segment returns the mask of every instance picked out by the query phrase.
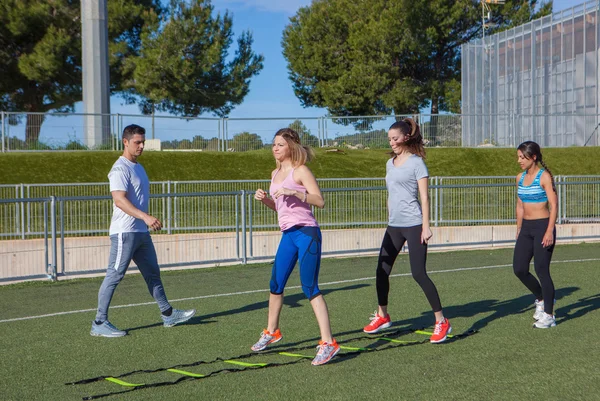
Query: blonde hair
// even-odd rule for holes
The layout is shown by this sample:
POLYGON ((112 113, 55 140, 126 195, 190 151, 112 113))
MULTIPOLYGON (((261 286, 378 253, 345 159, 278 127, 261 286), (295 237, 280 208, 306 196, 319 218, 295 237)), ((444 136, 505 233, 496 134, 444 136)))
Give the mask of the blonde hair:
MULTIPOLYGON (((290 149, 290 156, 293 167, 297 167, 305 164, 314 158, 314 152, 311 147, 302 145, 300 141, 300 136, 296 131, 290 128, 283 128, 276 131, 275 138, 279 136, 286 141, 290 149)), ((278 169, 280 166, 279 161, 276 161, 278 169)))

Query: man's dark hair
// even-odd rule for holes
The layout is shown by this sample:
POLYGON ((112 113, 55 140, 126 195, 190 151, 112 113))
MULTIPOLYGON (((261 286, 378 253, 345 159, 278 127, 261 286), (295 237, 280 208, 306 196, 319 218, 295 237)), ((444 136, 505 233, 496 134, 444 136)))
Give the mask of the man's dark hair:
POLYGON ((129 140, 136 134, 145 135, 146 132, 144 128, 140 126, 133 124, 126 126, 123 131, 122 138, 125 139, 129 140))

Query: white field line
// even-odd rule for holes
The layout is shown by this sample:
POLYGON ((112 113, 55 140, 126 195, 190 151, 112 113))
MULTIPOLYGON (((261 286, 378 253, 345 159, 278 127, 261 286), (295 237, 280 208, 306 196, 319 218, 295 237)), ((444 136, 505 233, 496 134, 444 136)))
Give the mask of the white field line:
MULTIPOLYGON (((5 323, 17 321, 36 319, 80 313, 96 312, 96 308, 92 309, 84 309, 59 312, 41 315, 30 316, 0 320, 0 323, 5 323)), ((227 293, 198 296, 169 300, 170 303, 184 301, 231 296, 243 295, 271 291, 268 289, 253 290, 227 293)), ((513 264, 503 264, 501 265, 496 265, 461 268, 449 269, 445 270, 429 271, 428 274, 448 273, 457 272, 509 267, 513 264)), ((319 283, 320 287, 324 286, 363 281, 374 280, 376 277, 364 277, 362 278, 335 281, 324 283, 319 283)), ((155 305, 155 301, 149 302, 110 306, 111 309, 126 308, 151 305, 155 305)), ((554 261, 550 262, 553 264, 562 263, 574 263, 600 261, 600 258, 592 258, 590 259, 581 259, 554 261)), ((393 274, 389 277, 399 277, 410 276, 412 273, 403 273, 399 274, 393 274)), ((302 286, 290 286, 285 289, 298 289, 302 286)))

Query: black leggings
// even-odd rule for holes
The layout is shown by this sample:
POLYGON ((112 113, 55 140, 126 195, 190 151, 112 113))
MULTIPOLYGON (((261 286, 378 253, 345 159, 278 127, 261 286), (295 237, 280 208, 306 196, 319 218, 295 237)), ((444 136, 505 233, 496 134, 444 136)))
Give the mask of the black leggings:
POLYGON ((380 250, 376 273, 376 286, 379 306, 388 306, 389 280, 389 276, 396 258, 403 246, 405 242, 408 242, 410 267, 413 278, 420 285, 426 296, 434 312, 442 311, 440 299, 436 288, 426 272, 427 244, 421 243, 422 225, 410 227, 387 227, 380 250))
POLYGON ((514 273, 522 282, 535 296, 537 300, 547 300, 544 303, 544 311, 549 314, 553 314, 553 306, 555 295, 555 288, 550 273, 550 264, 556 238, 556 229, 553 234, 554 240, 552 245, 548 247, 542 246, 542 240, 549 224, 549 218, 544 219, 528 220, 523 220, 520 232, 515 245, 513 261, 513 267, 514 273), (534 258, 534 268, 540 282, 529 272, 529 268, 532 257, 534 258))

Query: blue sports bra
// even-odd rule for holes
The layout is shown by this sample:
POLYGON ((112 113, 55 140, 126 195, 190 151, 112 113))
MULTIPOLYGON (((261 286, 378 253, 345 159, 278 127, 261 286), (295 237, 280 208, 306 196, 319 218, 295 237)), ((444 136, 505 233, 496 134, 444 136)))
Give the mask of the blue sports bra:
POLYGON ((548 200, 546 192, 541 186, 540 179, 544 170, 541 169, 536 176, 533 181, 531 185, 527 186, 523 185, 524 179, 526 175, 526 172, 523 173, 521 178, 518 184, 518 196, 521 201, 525 203, 534 203, 547 202, 548 200))

